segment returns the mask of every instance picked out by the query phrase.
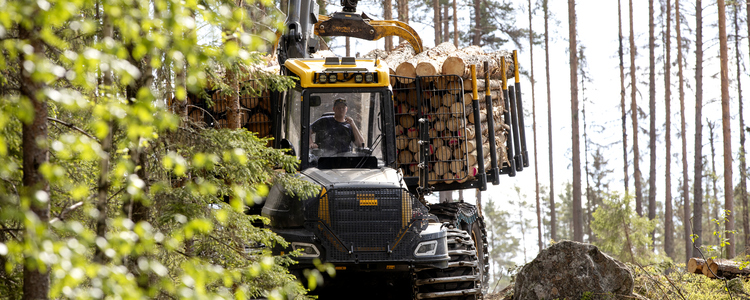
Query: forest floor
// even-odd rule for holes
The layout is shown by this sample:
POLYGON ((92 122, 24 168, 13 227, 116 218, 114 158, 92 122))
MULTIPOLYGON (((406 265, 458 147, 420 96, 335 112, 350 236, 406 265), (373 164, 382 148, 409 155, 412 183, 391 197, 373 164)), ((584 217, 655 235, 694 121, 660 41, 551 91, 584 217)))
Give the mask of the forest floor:
MULTIPOLYGON (((703 275, 687 273, 682 265, 677 266, 671 265, 673 271, 668 271, 670 266, 660 265, 632 268, 634 281, 634 293, 639 295, 632 299, 661 299, 690 300, 695 299, 718 300, 735 300, 739 299, 750 300, 750 277, 740 277, 733 279, 712 279, 703 275)), ((492 300, 510 300, 512 296, 510 289, 506 288, 502 291, 486 295, 483 299, 492 300)))

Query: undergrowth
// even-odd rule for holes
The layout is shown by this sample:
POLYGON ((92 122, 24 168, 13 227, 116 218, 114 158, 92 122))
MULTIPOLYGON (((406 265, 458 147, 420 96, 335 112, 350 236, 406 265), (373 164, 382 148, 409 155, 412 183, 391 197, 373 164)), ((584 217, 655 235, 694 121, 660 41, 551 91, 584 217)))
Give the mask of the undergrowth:
POLYGON ((686 272, 685 264, 675 265, 668 263, 659 264, 641 267, 633 265, 628 265, 633 272, 634 284, 634 293, 642 296, 647 299, 704 299, 708 300, 719 299, 750 299, 750 283, 747 278, 738 278, 730 280, 712 279, 700 274, 691 274, 686 272))

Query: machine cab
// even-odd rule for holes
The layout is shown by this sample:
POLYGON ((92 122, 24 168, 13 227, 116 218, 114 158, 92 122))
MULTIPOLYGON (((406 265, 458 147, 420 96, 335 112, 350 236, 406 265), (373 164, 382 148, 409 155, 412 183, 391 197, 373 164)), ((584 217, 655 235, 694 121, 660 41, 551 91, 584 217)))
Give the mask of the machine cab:
POLYGON ((392 93, 390 88, 387 68, 375 59, 362 59, 330 57, 323 59, 290 59, 284 63, 288 74, 299 78, 297 86, 286 93, 282 109, 286 117, 282 118, 282 147, 290 147, 301 162, 300 166, 302 170, 313 167, 321 169, 356 168, 371 169, 393 166, 395 158, 392 93))

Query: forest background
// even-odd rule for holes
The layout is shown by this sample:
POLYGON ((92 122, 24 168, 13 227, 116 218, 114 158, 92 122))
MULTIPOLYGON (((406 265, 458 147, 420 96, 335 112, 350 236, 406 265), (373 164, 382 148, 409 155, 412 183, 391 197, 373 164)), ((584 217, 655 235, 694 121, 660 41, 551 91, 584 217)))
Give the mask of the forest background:
MULTIPOLYGON (((166 100, 209 85, 227 87, 219 78, 228 76, 230 85, 255 62, 251 50, 264 50, 283 18, 272 2, 236 2, 116 1, 0 1, 3 78, 0 82, 0 169, 2 204, 0 240, 2 295, 33 297, 44 284, 28 287, 22 284, 28 278, 44 281, 51 296, 98 295, 134 291, 133 296, 163 297, 295 295, 303 291, 282 269, 288 260, 246 250, 248 239, 263 244, 284 243, 269 232, 248 225, 259 220, 242 215, 242 202, 249 203, 266 192, 263 183, 278 179, 300 193, 314 193, 314 188, 270 170, 271 165, 292 169, 295 163, 245 132, 195 131, 165 110, 166 100), (225 73, 212 73, 219 64, 225 73), (226 199, 228 205, 210 206, 226 199)), ((690 234, 685 232, 684 199, 690 206, 687 218, 693 217, 694 191, 701 195, 702 250, 710 255, 733 257, 745 253, 747 216, 741 188, 740 146, 743 136, 742 84, 747 84, 748 30, 746 2, 726 1, 726 19, 738 12, 737 22, 727 22, 728 47, 728 113, 734 174, 729 194, 723 183, 721 89, 718 21, 721 2, 703 2, 703 61, 696 63, 696 7, 686 2, 679 10, 683 27, 678 31, 674 17, 666 21, 667 6, 674 15, 674 2, 655 1, 655 68, 648 67, 648 3, 606 1, 577 1, 577 19, 561 0, 549 3, 550 110, 546 108, 543 35, 545 1, 530 3, 481 0, 450 7, 448 2, 399 1, 391 10, 391 18, 403 18, 417 28, 427 46, 451 39, 451 23, 435 21, 437 5, 449 21, 455 6, 458 28, 474 28, 475 32, 457 31, 459 46, 477 44, 488 50, 519 48, 526 76, 535 76, 534 94, 529 77, 523 79, 527 131, 529 144, 538 148, 538 156, 531 159, 536 172, 524 172, 481 195, 492 242, 493 280, 505 282, 510 267, 530 260, 540 249, 555 240, 570 239, 593 242, 619 258, 644 263, 664 261, 685 262, 690 234), (728 194, 738 204, 731 210, 735 231, 724 231, 724 195, 728 194), (580 149, 573 149, 574 136, 571 115, 582 116, 580 149), (577 59, 569 59, 570 31, 566 32, 570 19, 580 22, 573 30, 577 59), (639 218, 635 212, 639 203, 645 216, 649 192, 654 191, 653 216, 639 218), (618 55, 618 3, 622 11, 623 60, 618 55), (584 168, 583 193, 575 192, 575 168, 584 168), (641 188, 634 179, 634 153, 639 153, 641 188), (695 95, 699 87, 704 89, 701 110, 696 120, 695 95), (703 165, 696 178, 694 153, 699 148, 703 165), (702 84, 695 81, 696 66, 704 67, 702 84), (673 252, 664 248, 667 236, 674 238, 673 252), (529 47, 528 26, 533 25, 534 47, 529 47), (621 236, 633 237, 633 243, 625 250, 621 236), (628 34, 629 11, 633 11, 633 34, 628 34), (681 33, 682 56, 677 54, 677 32, 681 33), (696 149, 695 134, 697 127, 703 136, 696 149), (678 109, 682 86, 685 111, 678 109), (580 99, 581 105, 571 109, 571 98, 580 99), (665 204, 674 203, 670 219, 665 204), (731 232, 739 238, 727 246, 731 232), (552 112, 552 122, 545 121, 548 110, 552 112), (683 81, 677 79, 681 61, 683 81), (651 148, 649 133, 656 134, 651 148), (646 163, 654 153, 656 163, 646 163), (646 124, 655 116, 653 128, 646 124), (670 89, 669 106, 664 103, 670 89)), ((359 7, 377 18, 384 7, 364 0, 359 7)), ((328 41, 335 52, 346 56, 346 42, 339 38, 328 41)), ((290 81, 272 76, 268 80, 270 88, 283 89, 290 81)), ((355 44, 358 52, 387 46, 385 40, 369 46, 355 44)), ((471 203, 471 191, 462 194, 471 203)), ((322 9, 339 10, 323 3, 322 9)))

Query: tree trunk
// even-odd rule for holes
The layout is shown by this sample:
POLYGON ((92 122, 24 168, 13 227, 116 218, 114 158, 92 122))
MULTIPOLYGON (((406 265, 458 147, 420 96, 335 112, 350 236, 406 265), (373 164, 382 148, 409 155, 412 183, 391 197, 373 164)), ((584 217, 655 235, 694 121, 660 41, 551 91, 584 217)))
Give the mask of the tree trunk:
POLYGON ((636 50, 634 38, 634 33, 633 0, 629 0, 629 22, 630 34, 629 38, 630 50, 630 67, 631 89, 631 116, 633 132, 633 160, 635 189, 636 211, 639 216, 643 216, 642 205, 641 173, 639 163, 640 165, 640 158, 638 142, 638 133, 639 129, 638 124, 638 108, 636 98, 637 91, 636 78, 636 69, 635 62, 636 50))
MULTIPOLYGON (((693 185, 694 195, 694 211, 693 228, 696 228, 696 232, 702 232, 702 225, 703 201, 703 175, 702 134, 702 106, 703 90, 702 85, 703 69, 702 64, 703 60, 702 35, 702 7, 701 0, 696 0, 696 66, 695 70, 696 90, 695 119, 694 165, 694 181, 693 185)), ((693 257, 700 257, 700 253, 699 249, 693 249, 693 257)), ((702 233, 695 242, 700 244, 702 241, 702 233)))
POLYGON ((583 242, 582 209, 581 196, 582 198, 581 187, 581 170, 579 120, 578 87, 578 65, 576 31, 576 23, 575 0, 568 0, 569 43, 570 76, 571 116, 572 138, 572 156, 573 178, 573 223, 574 241, 583 242))
POLYGON ((433 0, 433 17, 434 35, 434 39, 435 45, 439 45, 441 43, 442 37, 442 32, 441 13, 439 0, 433 0))
MULTIPOLYGON (((39 224, 35 225, 46 227, 50 217, 50 201, 46 199, 40 199, 39 195, 49 196, 49 184, 39 169, 43 165, 49 161, 49 152, 40 142, 46 142, 48 138, 47 115, 47 102, 43 99, 38 99, 46 85, 36 81, 30 77, 30 72, 24 71, 22 67, 19 71, 21 96, 27 98, 34 111, 32 120, 28 123, 22 123, 22 162, 23 174, 22 181, 27 198, 31 199, 30 211, 38 218, 39 224)), ((42 266, 30 267, 29 257, 23 266, 23 294, 21 299, 49 299, 50 282, 49 267, 42 271, 42 266)), ((33 49, 34 53, 25 54, 19 65, 25 65, 25 61, 33 62, 36 56, 40 59, 45 56, 45 47, 43 42, 37 35, 40 28, 28 29, 22 25, 18 27, 18 38, 27 41, 33 49)), ((28 243, 42 243, 39 240, 28 243)))
POLYGON ((728 47, 727 43, 725 1, 723 0, 718 0, 718 15, 720 50, 721 98, 722 114, 723 149, 724 163, 724 189, 725 207, 726 215, 725 220, 726 236, 729 243, 726 248, 727 258, 734 258, 735 254, 734 221, 734 213, 732 171, 731 129, 730 124, 731 118, 729 88, 728 63, 728 47))
POLYGON ((537 137, 536 112, 535 97, 535 91, 534 86, 535 86, 533 50, 534 43, 533 39, 532 18, 533 13, 531 0, 528 1, 529 12, 529 40, 530 62, 530 75, 531 87, 532 109, 532 123, 534 146, 534 159, 535 189, 536 212, 537 216, 538 240, 539 253, 543 250, 542 226, 540 196, 540 190, 538 166, 537 137))
POLYGON ((446 3, 446 5, 443 5, 443 13, 441 21, 443 26, 443 37, 442 42, 449 42, 450 40, 450 20, 449 11, 449 7, 446 3))
POLYGON ((671 172, 671 80, 671 1, 667 1, 667 10, 665 44, 666 59, 664 64, 665 70, 664 81, 665 97, 665 146, 666 150, 665 159, 665 247, 665 252, 668 257, 675 259, 674 244, 674 230, 671 181, 671 172))
POLYGON ((458 36, 458 30, 457 21, 458 17, 457 12, 457 0, 453 0, 452 4, 453 6, 453 32, 454 46, 458 48, 459 47, 458 36))
POLYGON ((745 136, 744 125, 743 108, 742 89, 741 84, 742 78, 741 67, 741 57, 739 48, 740 44, 739 39, 739 31, 738 16, 739 4, 735 3, 733 6, 733 20, 735 32, 734 38, 735 42, 735 51, 737 74, 737 86, 739 109, 739 130, 740 134, 739 165, 740 180, 739 187, 740 198, 742 202, 743 236, 743 241, 745 248, 745 253, 748 253, 748 247, 750 239, 750 221, 748 211, 747 179, 745 155, 745 136))
MULTIPOLYGON (((656 127, 656 94, 655 47, 655 41, 654 4, 654 0, 649 0, 649 112, 650 116, 649 133, 649 152, 650 158, 649 181, 648 210, 648 216, 649 220, 654 220, 656 216, 656 127)), ((651 231, 652 251, 655 251, 655 229, 651 231)))
MULTIPOLYGON (((408 0, 397 0, 398 20, 407 24, 409 23, 409 7, 408 0)), ((399 40, 399 44, 403 43, 405 41, 404 39, 400 37, 399 40)))
MULTIPOLYGON (((385 20, 391 20, 393 19, 392 12, 393 8, 392 7, 392 1, 390 0, 386 0, 384 1, 383 2, 383 7, 384 11, 383 18, 385 20)), ((385 51, 389 52, 394 49, 393 41, 393 37, 391 36, 386 36, 384 39, 384 45, 385 51)))
MULTIPOLYGON (((586 110, 585 105, 586 101, 585 92, 585 73, 581 69, 581 95, 583 100, 582 103, 582 112, 581 112, 583 123, 584 156, 584 169, 586 180, 586 201, 587 199, 586 216, 585 229, 588 236, 588 243, 593 243, 593 237, 591 229, 592 207, 593 203, 592 199, 593 191, 589 179, 591 175, 588 159, 589 141, 587 133, 586 110)), ((582 49, 579 49, 580 53, 579 59, 585 56, 582 49)), ((579 64, 579 69, 580 67, 582 64, 579 64)))
MULTIPOLYGON (((714 130, 716 126, 714 122, 707 121, 707 125, 709 128, 709 142, 711 151, 712 177, 712 187, 713 201, 715 206, 713 210, 713 219, 720 220, 719 213, 720 209, 718 203, 718 190, 717 183, 719 178, 716 169, 716 155, 714 130)), ((714 230, 716 232, 720 232, 720 225, 716 223, 714 230)), ((720 244, 720 240, 723 235, 724 234, 717 236, 716 244, 720 244)))
POLYGON ((433 48, 420 53, 398 65, 396 69, 396 75, 408 77, 437 75, 442 69, 442 64, 449 54, 456 52, 455 46, 451 43, 442 43, 433 48), (418 66, 423 62, 430 65, 428 69, 427 65, 419 68, 420 73, 418 73, 418 66), (426 73, 429 69, 433 73, 426 73))
POLYGON ((351 55, 351 41, 350 37, 345 37, 345 56, 350 57, 351 55))
POLYGON ((414 48, 407 42, 399 44, 396 48, 391 51, 387 57, 381 58, 389 67, 390 74, 396 74, 396 70, 399 65, 405 61, 413 57, 415 53, 414 48))
POLYGON ((627 135, 627 113, 625 103, 625 87, 624 80, 625 82, 624 67, 624 52, 622 28, 621 1, 618 0, 618 36, 619 46, 618 51, 620 63, 620 78, 621 88, 620 92, 621 98, 621 105, 622 135, 623 153, 624 175, 624 183, 625 193, 628 194, 629 186, 628 156, 627 135))
POLYGON ((481 10, 482 12, 481 4, 481 0, 473 0, 474 10, 474 23, 472 41, 472 45, 480 46, 482 32, 480 27, 482 23, 481 20, 481 10))
MULTIPOLYGON (((677 54, 678 76, 678 88, 680 107, 681 132, 682 150, 682 187, 683 209, 683 220, 690 220, 689 182, 687 159, 686 124, 684 98, 682 57, 681 24, 681 14, 679 0, 675 0, 675 25, 677 54)), ((684 226, 686 259, 685 260, 686 264, 691 256, 693 244, 691 237, 691 230, 690 226, 684 226)), ((699 228, 693 228, 694 233, 700 235, 699 228)), ((701 220, 694 219, 695 224, 701 224, 701 220)), ((696 239, 696 245, 700 245, 696 239)))
POLYGON ((550 182, 549 186, 550 216, 550 228, 551 226, 550 239, 553 241, 557 241, 557 226, 554 187, 553 156, 552 121, 551 98, 550 71, 549 46, 549 37, 548 22, 549 18, 548 11, 548 0, 543 0, 544 22, 544 37, 546 82, 548 117, 548 148, 549 170, 549 174, 550 182))
POLYGON ((718 260, 711 259, 706 260, 706 266, 702 270, 704 275, 710 278, 714 278, 721 277, 729 279, 741 276, 746 276, 750 275, 750 270, 746 267, 742 267, 741 263, 729 260, 716 259, 718 260))
POLYGON ((706 265, 706 261, 704 259, 696 258, 690 258, 688 262, 687 267, 688 273, 695 274, 703 274, 703 269, 704 269, 706 265))

